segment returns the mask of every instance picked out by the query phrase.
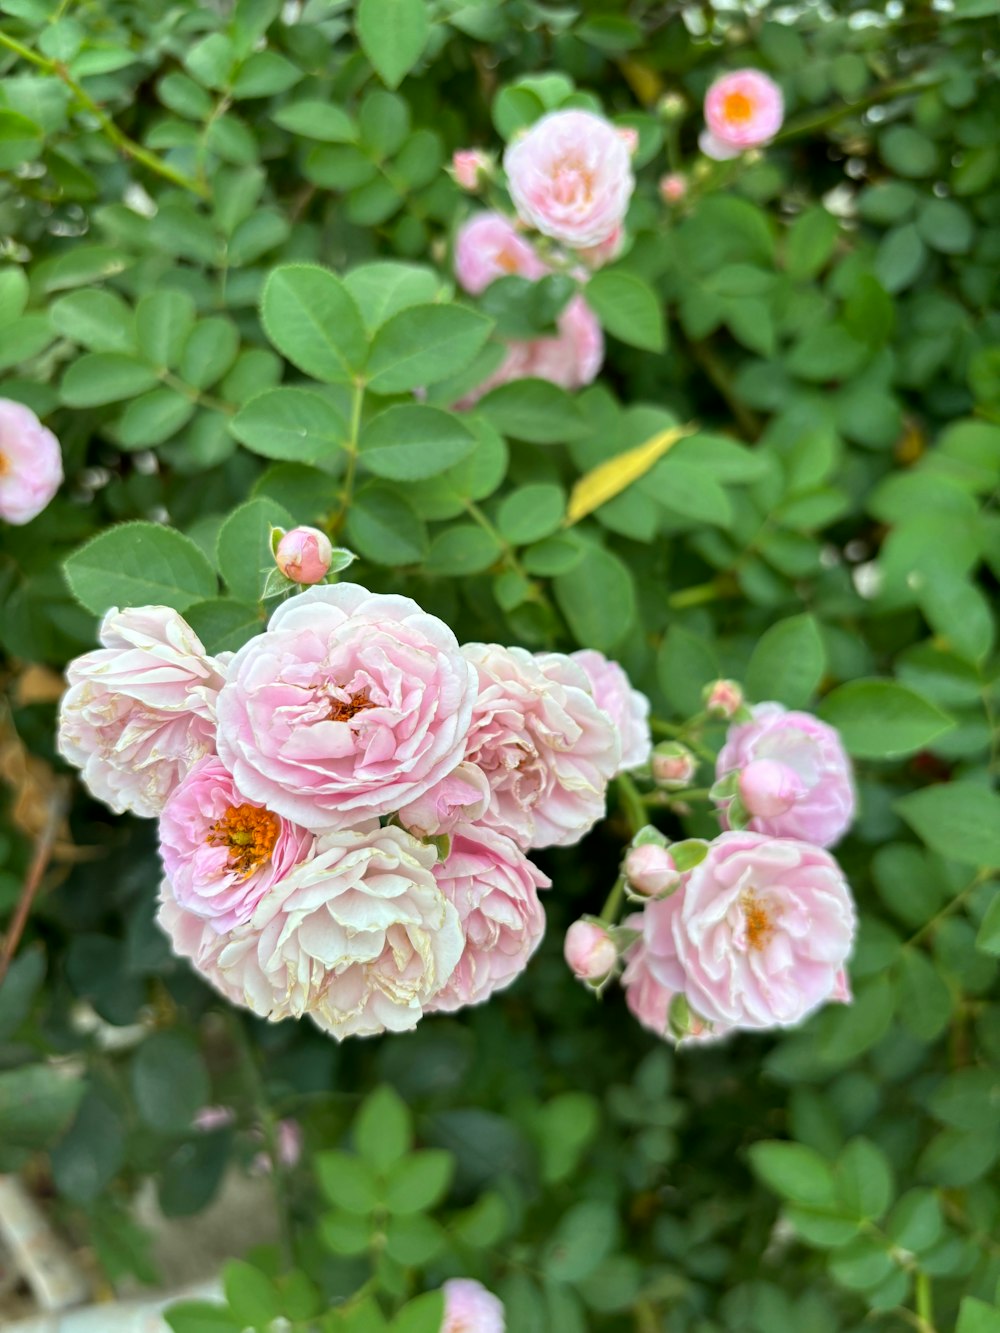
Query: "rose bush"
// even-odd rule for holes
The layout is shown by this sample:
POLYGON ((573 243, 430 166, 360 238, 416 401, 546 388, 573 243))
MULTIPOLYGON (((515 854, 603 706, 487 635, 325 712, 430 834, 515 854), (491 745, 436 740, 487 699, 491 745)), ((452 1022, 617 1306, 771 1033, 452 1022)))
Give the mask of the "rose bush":
POLYGON ((266 1171, 275 1191, 276 1242, 226 1266, 221 1300, 172 1309, 175 1333, 283 1325, 299 1333, 615 1333, 887 1329, 977 1333, 996 1324, 1000 905, 996 619, 1000 453, 995 4, 696 7, 406 0, 67 5, 7 0, 0 23, 0 767, 6 784, 0 840, 0 1171, 20 1171, 94 1274, 95 1288, 161 1279, 140 1196, 175 1218, 198 1214, 232 1171, 266 1171))

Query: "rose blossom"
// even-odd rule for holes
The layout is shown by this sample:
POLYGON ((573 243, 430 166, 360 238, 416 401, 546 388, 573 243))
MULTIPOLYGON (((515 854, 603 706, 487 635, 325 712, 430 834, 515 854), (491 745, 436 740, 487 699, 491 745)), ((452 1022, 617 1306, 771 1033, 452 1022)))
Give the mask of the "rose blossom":
POLYGON ((299 526, 284 533, 280 539, 275 554, 275 561, 281 573, 287 578, 299 584, 317 584, 326 577, 332 563, 333 551, 332 543, 325 533, 313 527, 299 526))
POLYGON ((570 655, 572 660, 582 667, 591 684, 593 696, 599 707, 609 714, 620 737, 622 754, 619 772, 634 769, 649 761, 652 743, 649 721, 650 703, 646 696, 632 687, 626 672, 616 661, 610 660, 595 650, 583 649, 570 655))
POLYGON ((372 594, 359 585, 346 583, 309 589, 276 609, 267 632, 250 641, 234 657, 218 701, 218 750, 241 792, 274 812, 311 829, 349 828, 368 816, 389 814, 424 794, 462 761, 476 690, 476 673, 464 658, 450 629, 407 597, 372 594))
POLYGON ((707 128, 698 141, 705 155, 721 160, 736 156, 745 149, 766 144, 776 135, 783 122, 784 108, 782 91, 774 81, 757 69, 743 69, 725 74, 713 82, 706 95, 704 109, 707 128))
POLYGON ((212 940, 200 927, 207 925, 178 905, 165 881, 159 918, 178 953, 188 956, 222 993, 272 1021, 306 1014, 337 1038, 411 1029, 432 997, 447 982, 462 953, 465 941, 458 913, 437 886, 432 869, 437 853, 401 829, 370 823, 364 830, 331 832, 317 839, 312 857, 302 861, 261 899, 248 923, 212 940))
POLYGON ((459 187, 472 193, 478 189, 483 178, 489 171, 491 164, 490 156, 480 149, 464 149, 454 151, 452 158, 451 174, 459 187))
POLYGON ((249 920, 259 900, 311 850, 313 835, 244 797, 238 790, 230 774, 216 756, 201 759, 175 789, 162 812, 159 825, 160 852, 175 900, 184 908, 210 921, 220 934, 249 920))
POLYGON ((499 278, 507 276, 518 276, 534 281, 544 277, 549 271, 527 239, 520 233, 509 218, 494 212, 481 212, 469 219, 460 229, 456 237, 454 263, 456 276, 461 286, 471 294, 478 294, 499 278))
MULTIPOLYGON (((740 781, 741 795, 745 785, 753 807, 748 827, 756 832, 801 839, 823 847, 835 844, 850 826, 856 804, 850 763, 836 730, 808 713, 786 710, 778 703, 764 703, 753 708, 751 721, 731 726, 717 761, 717 777, 743 770, 750 782, 740 781), (758 761, 769 761, 762 770, 758 761)), ((718 802, 724 811, 727 802, 718 802)))
POLYGON ((478 671, 480 684, 468 739, 467 757, 482 768, 491 784, 492 800, 483 822, 510 837, 523 849, 556 845, 567 846, 579 841, 604 812, 606 786, 620 766, 620 741, 608 716, 594 701, 586 672, 568 657, 559 653, 531 654, 521 648, 475 643, 466 645, 463 652, 478 671))
MULTIPOLYGON (((692 1009, 708 1022, 754 1029, 790 1026, 830 1000, 843 998, 843 968, 851 949, 855 927, 855 912, 849 888, 836 861, 826 851, 803 842, 747 832, 722 833, 711 846, 705 859, 690 872, 671 920, 672 941, 682 973, 686 997, 692 1009)), ((646 908, 660 912, 676 901, 672 897, 646 908)))
POLYGON ((429 1002, 429 1011, 451 1011, 465 1005, 480 1003, 495 991, 506 987, 522 972, 543 937, 545 918, 537 890, 550 887, 551 881, 534 866, 509 838, 483 827, 462 824, 453 834, 448 858, 434 867, 436 882, 460 915, 466 940, 464 952, 446 987, 429 1002))
POLYGON ((398 811, 398 817, 403 826, 419 838, 449 835, 458 823, 474 823, 484 816, 490 804, 490 786, 485 774, 474 764, 464 762, 421 796, 398 811))
POLYGON ((505 1333, 506 1328, 504 1307, 500 1300, 477 1281, 465 1277, 448 1280, 442 1287, 445 1297, 445 1314, 440 1333, 505 1333))
POLYGON ((53 498, 64 479, 60 444, 54 434, 42 425, 35 413, 21 403, 0 398, 0 519, 14 525, 25 525, 43 511, 53 498))
MULTIPOLYGON (((621 978, 628 1007, 640 1024, 662 1039, 674 1042, 679 1040, 671 1030, 670 1007, 675 995, 683 993, 683 974, 678 965, 672 936, 671 923, 679 907, 682 895, 678 893, 665 900, 649 904, 642 912, 633 914, 624 920, 625 927, 638 932, 640 936, 625 953, 626 966, 621 978)), ((681 1040, 712 1041, 727 1034, 727 1029, 709 1024, 692 1014, 688 1030, 681 1040)))
POLYGON ((572 109, 550 112, 509 145, 503 158, 511 196, 520 218, 540 232, 577 249, 603 243, 623 221, 634 186, 629 148, 619 131, 604 118, 589 111, 572 109))
POLYGON ((93 795, 119 814, 128 809, 141 816, 156 816, 178 783, 202 757, 215 751, 215 701, 223 682, 222 661, 209 656, 188 623, 171 607, 149 606, 107 612, 98 634, 103 647, 75 659, 67 668, 68 688, 60 707, 58 749, 66 760, 82 770, 82 780, 93 795))
POLYGON ((605 928, 595 923, 581 919, 573 923, 567 931, 564 942, 564 956, 568 966, 578 979, 591 982, 599 982, 608 976, 617 964, 618 955, 616 946, 605 928))

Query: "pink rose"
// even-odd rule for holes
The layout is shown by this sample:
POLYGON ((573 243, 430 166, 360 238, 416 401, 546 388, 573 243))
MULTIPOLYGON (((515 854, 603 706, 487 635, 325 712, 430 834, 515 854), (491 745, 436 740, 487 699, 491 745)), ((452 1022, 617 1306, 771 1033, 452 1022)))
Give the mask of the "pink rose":
POLYGON ((520 233, 509 218, 494 212, 480 212, 469 219, 460 229, 456 237, 454 263, 457 280, 467 292, 478 294, 499 278, 507 276, 519 276, 533 281, 545 276, 549 271, 527 239, 520 233))
POLYGON ((622 753, 619 772, 634 769, 649 761, 652 742, 649 722, 650 702, 644 694, 633 688, 626 673, 619 663, 609 659, 596 650, 584 649, 570 655, 572 660, 582 667, 591 684, 593 696, 598 705, 609 715, 619 735, 622 753))
POLYGON ((452 158, 451 173, 456 183, 461 189, 471 192, 476 191, 490 171, 492 163, 488 154, 478 149, 463 149, 454 152, 452 158))
POLYGON ((671 1002, 683 989, 683 978, 678 966, 669 925, 680 903, 681 894, 676 894, 672 898, 650 905, 642 912, 631 915, 624 922, 625 927, 639 932, 642 937, 634 942, 625 954, 626 966, 621 978, 628 1008, 640 1024, 664 1040, 706 1043, 727 1035, 728 1030, 722 1026, 706 1024, 700 1017, 692 1015, 687 1033, 680 1039, 671 1031, 670 1012, 671 1002))
POLYGON ((568 928, 564 942, 564 957, 569 968, 578 979, 588 982, 597 983, 607 978, 617 965, 618 953, 616 946, 609 933, 602 925, 581 919, 576 921, 568 928))
POLYGON ((237 790, 234 780, 217 757, 210 756, 200 760, 175 789, 162 812, 159 825, 160 851, 174 899, 184 908, 210 921, 220 934, 249 920, 261 898, 312 850, 313 835, 246 798, 237 790))
POLYGON ((630 887, 637 893, 652 896, 661 895, 679 884, 681 875, 669 850, 655 843, 644 843, 630 848, 625 857, 623 868, 630 887))
POLYGON ((620 767, 620 741, 607 714, 595 704, 586 672, 566 655, 555 653, 533 655, 522 649, 475 643, 464 646, 465 655, 478 671, 480 685, 468 738, 467 757, 485 772, 492 791, 491 805, 482 822, 511 837, 521 847, 567 846, 579 841, 604 813, 607 784, 620 767))
POLYGON ((448 858, 435 866, 434 873, 439 887, 458 912, 465 935, 465 950, 447 985, 430 1001, 429 1011, 452 1011, 466 1005, 481 1003, 497 990, 507 987, 524 969, 544 935, 545 919, 537 889, 550 887, 551 881, 535 867, 510 839, 487 828, 464 824, 454 832, 448 858))
POLYGON ((0 398, 0 519, 14 525, 25 525, 42 512, 54 497, 63 480, 62 458, 59 442, 28 407, 14 401, 0 398))
POLYGON ((462 655, 450 628, 406 597, 374 594, 353 583, 311 588, 277 608, 266 633, 250 641, 234 657, 218 702, 218 750, 242 794, 287 818, 314 830, 352 827, 369 816, 388 814, 417 799, 455 768, 463 756, 476 690, 476 674, 462 655))
POLYGON ((402 825, 419 838, 435 837, 450 834, 459 823, 473 823, 481 819, 489 807, 491 795, 489 783, 484 773, 474 764, 464 762, 421 796, 398 811, 398 818, 402 825))
POLYGON ((440 1333, 505 1333, 506 1328, 504 1307, 498 1298, 474 1279, 461 1278, 447 1280, 442 1289, 445 1295, 445 1314, 440 1333))
MULTIPOLYGON (((822 846, 834 845, 848 829, 854 814, 855 796, 850 763, 836 730, 808 713, 786 710, 775 702, 755 706, 751 721, 731 726, 717 762, 717 777, 741 770, 740 791, 744 799, 749 798, 749 829, 774 836, 796 838, 822 846)), ((728 801, 718 802, 724 812, 728 801)))
POLYGON ((142 816, 157 816, 176 786, 198 761, 215 750, 215 702, 223 683, 222 661, 209 656, 191 627, 171 607, 151 606, 108 612, 99 631, 103 648, 76 658, 67 669, 68 688, 60 707, 58 749, 67 761, 82 770, 82 780, 94 796, 118 813, 128 810, 142 816))
POLYGON ((285 532, 281 537, 275 552, 275 561, 281 574, 296 583, 310 585, 321 582, 326 576, 332 563, 333 551, 332 543, 325 533, 313 527, 301 526, 285 532))
POLYGON ((766 75, 756 69, 744 69, 725 74, 713 82, 706 95, 704 109, 707 130, 700 138, 699 145, 705 154, 720 160, 738 155, 743 150, 768 143, 777 133, 783 123, 784 109, 782 92, 776 83, 766 75))
MULTIPOLYGON (((807 843, 748 832, 723 833, 711 846, 705 859, 690 872, 669 925, 689 1006, 707 1022, 749 1029, 783 1027, 795 1024, 828 1001, 842 998, 843 968, 850 953, 855 929, 855 912, 850 890, 836 861, 825 851, 807 843)), ((675 902, 672 897, 646 908, 661 913, 675 902)))
POLYGON ((619 131, 604 118, 589 111, 572 109, 548 113, 507 147, 504 161, 511 197, 522 220, 539 231, 574 248, 592 247, 605 241, 623 221, 634 186, 629 148, 619 131))

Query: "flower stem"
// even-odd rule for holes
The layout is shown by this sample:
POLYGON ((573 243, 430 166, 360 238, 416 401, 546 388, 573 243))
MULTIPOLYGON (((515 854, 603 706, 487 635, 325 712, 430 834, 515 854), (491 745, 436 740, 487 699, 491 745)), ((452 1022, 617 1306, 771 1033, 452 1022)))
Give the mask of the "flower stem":
POLYGON ((631 777, 627 773, 622 773, 615 779, 619 803, 633 837, 641 831, 648 823, 645 810, 643 798, 631 777))
POLYGON ((617 921, 624 895, 625 881, 624 875, 619 875, 603 906, 600 916, 601 923, 613 924, 617 921))

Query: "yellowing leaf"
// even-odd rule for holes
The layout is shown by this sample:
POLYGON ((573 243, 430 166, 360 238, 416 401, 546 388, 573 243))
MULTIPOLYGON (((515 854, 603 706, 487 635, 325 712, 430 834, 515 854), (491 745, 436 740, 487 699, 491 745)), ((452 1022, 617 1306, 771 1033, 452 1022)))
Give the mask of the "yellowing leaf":
POLYGON ((668 429, 658 433, 643 443, 602 463, 579 479, 574 487, 569 500, 564 526, 571 526, 616 496, 641 477, 680 440, 694 433, 698 427, 693 423, 668 429))

